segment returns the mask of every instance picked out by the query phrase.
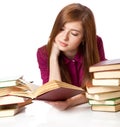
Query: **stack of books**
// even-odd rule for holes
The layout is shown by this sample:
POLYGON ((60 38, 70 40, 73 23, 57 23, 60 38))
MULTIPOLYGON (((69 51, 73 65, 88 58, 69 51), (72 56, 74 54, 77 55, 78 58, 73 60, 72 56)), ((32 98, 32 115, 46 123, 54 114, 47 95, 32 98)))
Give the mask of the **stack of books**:
POLYGON ((25 106, 31 103, 32 103, 32 99, 18 96, 14 96, 9 94, 11 90, 20 91, 18 92, 22 91, 22 92, 27 90, 28 89, 21 78, 8 78, 6 79, 1 79, 0 82, 0 117, 4 117, 13 116, 22 111, 25 109, 25 106))
POLYGON ((120 59, 115 59, 113 60, 105 60, 98 63, 94 65, 89 68, 89 72, 93 74, 93 77, 92 82, 87 84, 86 86, 87 92, 86 91, 86 96, 89 100, 89 104, 91 105, 91 109, 95 111, 109 111, 113 112, 120 111, 120 59))

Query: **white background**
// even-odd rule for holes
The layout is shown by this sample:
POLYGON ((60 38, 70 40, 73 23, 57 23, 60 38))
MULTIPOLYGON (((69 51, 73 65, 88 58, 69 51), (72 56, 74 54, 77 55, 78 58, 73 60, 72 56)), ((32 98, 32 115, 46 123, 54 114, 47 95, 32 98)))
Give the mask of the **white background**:
POLYGON ((66 5, 70 3, 79 2, 89 7, 93 12, 95 16, 96 23, 97 29, 97 34, 101 36, 103 40, 104 44, 105 52, 107 60, 108 59, 115 59, 120 58, 120 52, 119 48, 120 38, 120 18, 119 11, 120 13, 119 1, 111 0, 107 1, 103 0, 43 0, 45 1, 39 0, 0 0, 0 78, 13 76, 18 75, 23 75, 26 79, 30 81, 34 81, 37 84, 41 84, 41 79, 36 57, 36 52, 38 48, 39 47, 47 43, 48 38, 52 28, 52 26, 57 15, 60 10, 66 5))

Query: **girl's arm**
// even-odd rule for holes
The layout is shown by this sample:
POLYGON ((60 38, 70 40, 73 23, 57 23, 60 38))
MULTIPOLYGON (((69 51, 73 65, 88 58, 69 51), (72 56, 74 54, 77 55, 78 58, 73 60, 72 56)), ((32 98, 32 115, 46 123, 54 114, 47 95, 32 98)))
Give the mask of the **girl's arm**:
POLYGON ((46 45, 42 47, 37 50, 37 59, 41 75, 41 80, 42 78, 43 84, 44 84, 49 81, 52 80, 57 80, 61 81, 60 71, 59 68, 58 61, 59 51, 60 53, 59 49, 58 49, 56 44, 54 43, 53 45, 51 54, 50 59, 50 65, 48 65, 48 56, 46 48, 46 45))
POLYGON ((58 48, 57 47, 56 43, 53 44, 51 55, 50 58, 50 70, 49 77, 49 81, 54 80, 56 80, 61 81, 60 68, 59 69, 58 57, 60 52, 58 48))

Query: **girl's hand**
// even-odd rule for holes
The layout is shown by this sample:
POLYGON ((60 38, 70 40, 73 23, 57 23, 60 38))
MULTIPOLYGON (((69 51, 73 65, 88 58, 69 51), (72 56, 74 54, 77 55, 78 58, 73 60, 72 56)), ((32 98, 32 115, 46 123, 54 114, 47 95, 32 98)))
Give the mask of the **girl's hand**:
POLYGON ((59 50, 57 45, 54 41, 52 48, 51 55, 50 57, 54 58, 55 56, 55 58, 59 56, 60 52, 60 50, 59 50))
POLYGON ((50 101, 44 101, 47 103, 59 110, 66 110, 68 107, 68 102, 66 101, 54 101, 56 102, 50 101))
POLYGON ((70 98, 65 101, 55 101, 57 102, 46 101, 46 102, 59 110, 65 110, 71 107, 78 105, 83 104, 88 102, 88 100, 85 95, 86 94, 79 94, 70 98))

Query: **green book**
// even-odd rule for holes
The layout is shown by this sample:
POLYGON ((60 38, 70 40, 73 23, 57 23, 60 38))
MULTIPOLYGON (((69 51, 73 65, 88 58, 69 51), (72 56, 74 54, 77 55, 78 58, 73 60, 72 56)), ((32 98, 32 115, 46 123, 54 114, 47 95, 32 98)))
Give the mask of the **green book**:
POLYGON ((92 105, 115 105, 120 104, 120 96, 119 98, 115 98, 106 100, 99 101, 91 99, 89 99, 89 104, 92 105))

